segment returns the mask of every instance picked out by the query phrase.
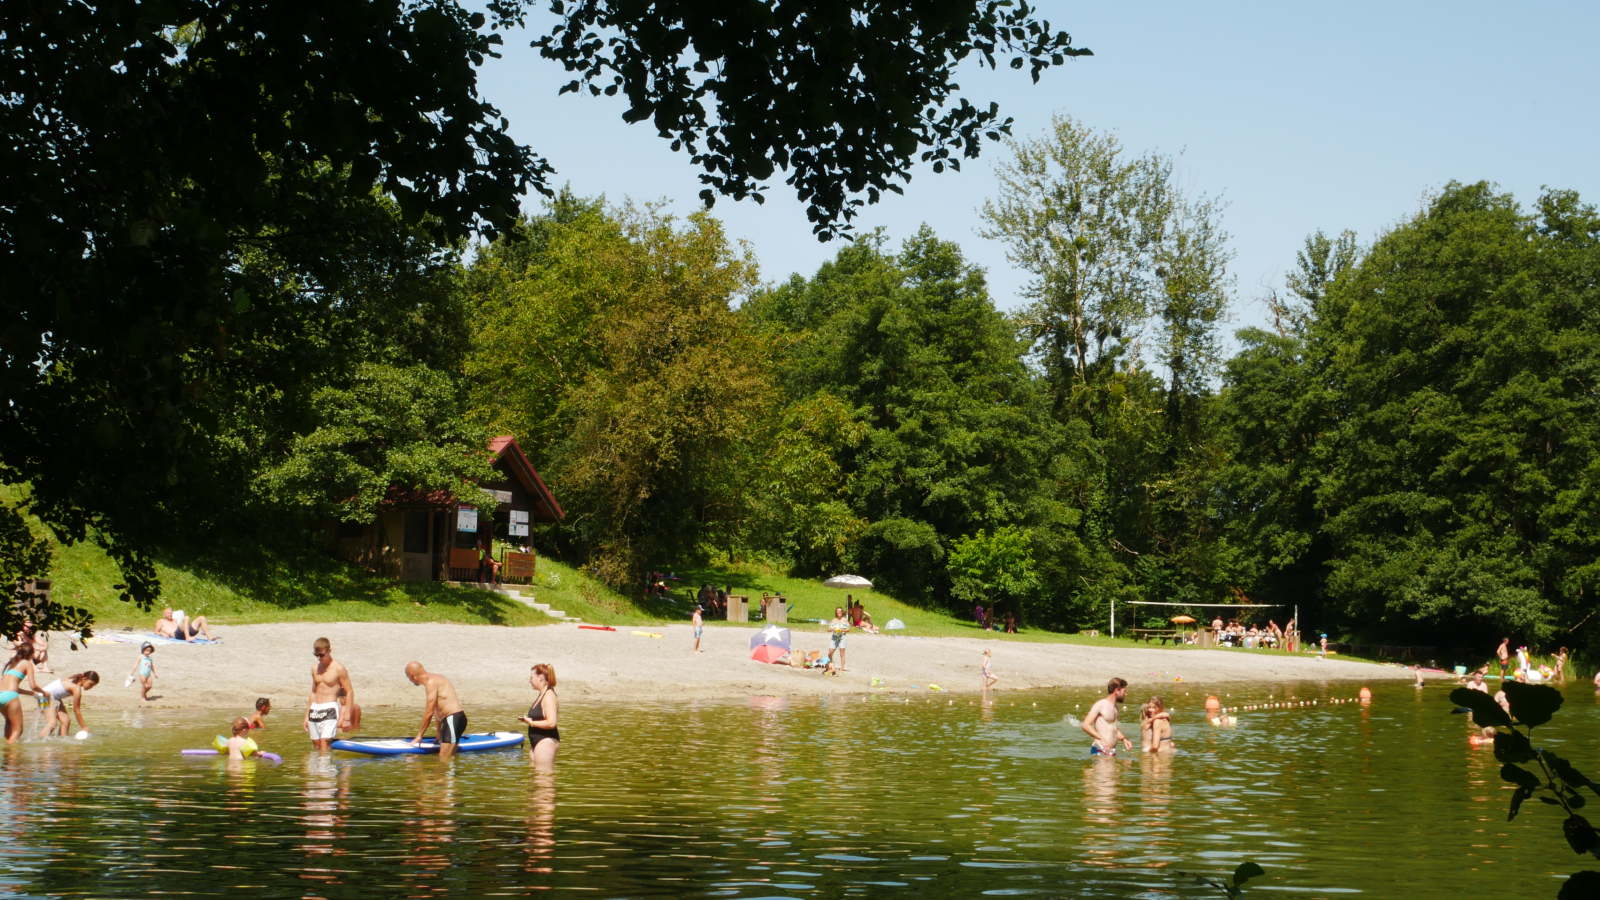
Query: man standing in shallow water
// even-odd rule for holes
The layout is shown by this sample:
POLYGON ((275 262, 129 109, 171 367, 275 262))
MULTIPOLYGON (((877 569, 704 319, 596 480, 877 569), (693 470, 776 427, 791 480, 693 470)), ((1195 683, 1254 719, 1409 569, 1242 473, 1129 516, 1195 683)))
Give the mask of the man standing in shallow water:
POLYGON ((331 643, 324 637, 314 641, 314 655, 319 659, 312 672, 313 685, 303 724, 313 744, 319 750, 328 751, 339 730, 349 730, 351 726, 350 709, 354 703, 354 693, 347 670, 331 656, 331 643), (340 703, 341 692, 345 703, 340 703))
POLYGON ((414 746, 420 744, 431 722, 437 718, 437 736, 439 744, 439 755, 443 760, 453 756, 466 730, 467 718, 451 682, 443 675, 427 673, 420 662, 412 661, 405 668, 406 675, 412 683, 426 687, 426 702, 424 715, 417 737, 410 742, 414 746))
POLYGON ((1109 756, 1114 754, 1117 740, 1120 739, 1126 750, 1132 750, 1131 741, 1120 731, 1117 706, 1125 700, 1128 683, 1120 678, 1112 678, 1107 686, 1107 695, 1093 705, 1080 727, 1095 740, 1091 752, 1109 756))

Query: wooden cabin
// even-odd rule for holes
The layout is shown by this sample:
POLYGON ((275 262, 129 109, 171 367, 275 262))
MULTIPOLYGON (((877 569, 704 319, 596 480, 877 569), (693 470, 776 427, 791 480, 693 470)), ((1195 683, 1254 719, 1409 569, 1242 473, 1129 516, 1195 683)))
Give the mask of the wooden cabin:
POLYGON ((502 575, 508 580, 521 580, 532 576, 533 556, 526 543, 531 524, 559 522, 564 513, 512 435, 501 435, 488 443, 496 479, 479 485, 498 501, 492 510, 479 509, 458 499, 451 491, 420 491, 393 486, 379 504, 375 520, 368 523, 342 522, 330 525, 334 555, 400 581, 476 581, 480 539, 491 535, 495 541, 522 547, 505 555, 502 575))

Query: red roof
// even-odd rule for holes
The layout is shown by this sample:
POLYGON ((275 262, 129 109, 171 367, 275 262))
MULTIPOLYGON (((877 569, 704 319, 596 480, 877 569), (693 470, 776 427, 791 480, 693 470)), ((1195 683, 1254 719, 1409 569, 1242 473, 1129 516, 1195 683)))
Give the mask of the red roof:
MULTIPOLYGON (((565 514, 512 435, 500 435, 489 441, 489 449, 493 457, 491 464, 505 463, 505 467, 535 502, 544 506, 546 515, 551 521, 559 521, 565 514)), ((394 485, 389 488, 379 506, 388 507, 452 507, 458 502, 457 496, 449 490, 422 491, 394 485)))
POLYGON ((494 437, 489 443, 489 448, 494 457, 493 462, 506 461, 508 467, 529 494, 545 503, 556 520, 564 518, 564 512, 548 489, 512 434, 494 437))

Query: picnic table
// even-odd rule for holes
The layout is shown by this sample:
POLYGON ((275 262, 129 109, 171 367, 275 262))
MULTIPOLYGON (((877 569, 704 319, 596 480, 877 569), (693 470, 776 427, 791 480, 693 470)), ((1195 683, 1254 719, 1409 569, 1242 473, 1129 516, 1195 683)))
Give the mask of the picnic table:
POLYGON ((1183 643, 1184 633, 1176 629, 1166 628, 1132 628, 1128 630, 1135 640, 1142 640, 1148 643, 1154 639, 1160 639, 1163 645, 1169 642, 1176 644, 1183 643))

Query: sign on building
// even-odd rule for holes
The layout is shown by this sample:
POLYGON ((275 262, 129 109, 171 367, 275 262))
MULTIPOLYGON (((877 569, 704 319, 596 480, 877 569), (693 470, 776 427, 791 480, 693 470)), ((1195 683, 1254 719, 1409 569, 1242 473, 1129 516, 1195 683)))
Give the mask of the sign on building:
POLYGON ((475 532, 478 530, 477 519, 477 509, 469 507, 460 507, 457 511, 457 531, 475 532))
POLYGON ((522 510, 510 510, 509 536, 520 536, 525 537, 529 535, 529 512, 522 510))

